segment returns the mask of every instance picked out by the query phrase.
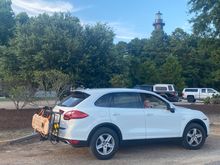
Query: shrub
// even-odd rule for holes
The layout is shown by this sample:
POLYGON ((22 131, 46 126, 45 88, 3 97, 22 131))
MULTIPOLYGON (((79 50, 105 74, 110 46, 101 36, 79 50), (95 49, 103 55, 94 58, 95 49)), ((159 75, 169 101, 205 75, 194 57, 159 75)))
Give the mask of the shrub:
POLYGON ((211 103, 211 99, 212 98, 208 97, 204 99, 204 104, 210 104, 211 103))
POLYGON ((211 103, 214 104, 220 104, 220 95, 214 95, 211 99, 211 103))

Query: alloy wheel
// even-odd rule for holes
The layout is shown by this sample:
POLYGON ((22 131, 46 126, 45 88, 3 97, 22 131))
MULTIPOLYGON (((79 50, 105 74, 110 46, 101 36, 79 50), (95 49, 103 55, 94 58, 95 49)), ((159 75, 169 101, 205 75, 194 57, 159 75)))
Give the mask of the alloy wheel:
POLYGON ((111 134, 106 133, 104 134, 102 134, 97 138, 96 143, 96 149, 99 154, 103 155, 107 155, 111 153, 114 149, 115 145, 115 141, 113 137, 114 136, 109 135, 111 134))
POLYGON ((199 129, 195 128, 193 128, 189 130, 186 136, 187 140, 187 142, 189 145, 194 147, 199 145, 202 141, 203 137, 202 133, 199 129))

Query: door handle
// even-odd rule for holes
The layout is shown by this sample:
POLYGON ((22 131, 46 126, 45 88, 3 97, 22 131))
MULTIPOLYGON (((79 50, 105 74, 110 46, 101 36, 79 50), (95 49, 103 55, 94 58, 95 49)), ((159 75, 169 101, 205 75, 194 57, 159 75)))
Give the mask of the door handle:
POLYGON ((118 113, 114 113, 113 116, 120 116, 120 114, 118 113))
POLYGON ((153 114, 152 113, 148 113, 147 116, 153 116, 153 114))

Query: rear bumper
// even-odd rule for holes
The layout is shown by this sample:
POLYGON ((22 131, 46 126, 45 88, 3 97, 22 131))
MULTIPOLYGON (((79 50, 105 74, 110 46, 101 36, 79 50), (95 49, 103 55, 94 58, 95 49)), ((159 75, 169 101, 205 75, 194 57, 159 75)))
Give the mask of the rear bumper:
POLYGON ((75 147, 88 147, 89 145, 90 144, 86 141, 78 140, 66 139, 58 137, 58 141, 65 142, 63 143, 69 144, 75 147))

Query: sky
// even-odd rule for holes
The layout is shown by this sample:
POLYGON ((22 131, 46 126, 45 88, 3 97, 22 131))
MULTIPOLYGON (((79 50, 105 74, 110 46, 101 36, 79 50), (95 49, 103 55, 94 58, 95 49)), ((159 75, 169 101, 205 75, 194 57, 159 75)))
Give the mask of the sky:
POLYGON ((46 13, 51 14, 55 12, 70 12, 74 16, 78 17, 83 25, 88 24, 94 25, 98 22, 105 23, 112 28, 115 34, 115 42, 122 41, 128 42, 135 38, 149 38, 154 28, 152 25, 155 18, 155 14, 159 11, 163 14, 162 17, 165 24, 164 30, 167 34, 171 34, 178 27, 189 33, 191 32, 191 25, 187 22, 191 17, 188 12, 189 8, 187 4, 187 0, 121 0, 12 0, 12 8, 16 14, 23 11, 27 12, 29 16, 37 16, 38 14, 46 12, 46 13))

